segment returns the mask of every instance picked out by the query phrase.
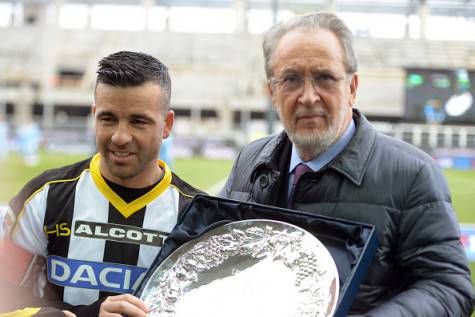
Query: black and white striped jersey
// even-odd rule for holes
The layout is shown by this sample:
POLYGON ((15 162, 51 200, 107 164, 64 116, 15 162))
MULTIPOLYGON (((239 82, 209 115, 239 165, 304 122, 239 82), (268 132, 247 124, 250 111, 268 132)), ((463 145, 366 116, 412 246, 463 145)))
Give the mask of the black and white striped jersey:
POLYGON ((55 298, 73 305, 87 305, 111 293, 132 293, 137 286, 160 249, 164 240, 176 223, 178 215, 199 191, 189 185, 173 174, 163 161, 157 162, 165 172, 162 180, 145 193, 132 201, 125 200, 112 189, 99 172, 100 155, 96 154, 93 158, 69 166, 47 171, 30 181, 10 203, 10 207, 17 216, 17 221, 12 233, 13 241, 31 253, 44 256, 47 260, 47 276, 42 276, 38 289, 38 295, 55 298))

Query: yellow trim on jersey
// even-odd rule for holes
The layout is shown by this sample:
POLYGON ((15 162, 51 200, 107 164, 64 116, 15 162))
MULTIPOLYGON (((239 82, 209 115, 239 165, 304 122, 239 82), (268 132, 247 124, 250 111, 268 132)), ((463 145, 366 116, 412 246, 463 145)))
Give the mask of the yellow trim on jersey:
POLYGON ((32 316, 37 313, 42 309, 40 308, 24 308, 26 309, 17 310, 12 312, 1 314, 0 313, 0 317, 28 317, 32 316))
POLYGON ((157 159, 158 164, 164 171, 164 175, 161 181, 151 190, 144 195, 136 199, 129 203, 127 203, 109 187, 101 175, 99 167, 100 155, 98 152, 91 161, 90 167, 92 178, 95 184, 99 190, 120 213, 126 218, 130 217, 132 215, 137 211, 145 206, 154 200, 168 188, 172 179, 172 174, 169 168, 165 162, 157 159))
MULTIPOLYGON (((22 218, 26 206, 30 201, 36 194, 44 189, 44 187, 50 184, 65 182, 70 182, 78 180, 82 175, 85 172, 89 170, 90 169, 84 169, 79 176, 76 177, 71 179, 65 179, 55 180, 49 181, 45 183, 39 188, 35 191, 24 201, 23 206, 17 217, 16 223, 15 226, 12 231, 12 235, 14 234, 20 219, 22 218)), ((0 317, 4 317, 2 316, 0 315, 0 317)))
POLYGON ((172 184, 170 186, 174 188, 182 195, 189 198, 193 198, 195 196, 187 194, 182 191, 181 189, 176 186, 172 184))

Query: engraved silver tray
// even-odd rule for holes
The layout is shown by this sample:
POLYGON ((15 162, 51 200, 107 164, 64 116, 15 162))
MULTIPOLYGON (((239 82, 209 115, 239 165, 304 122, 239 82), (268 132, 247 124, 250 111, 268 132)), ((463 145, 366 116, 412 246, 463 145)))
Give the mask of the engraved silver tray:
POLYGON ((149 306, 149 316, 172 317, 232 317, 236 316, 257 317, 271 316, 276 317, 307 317, 333 316, 338 298, 339 282, 336 266, 329 252, 317 238, 303 229, 287 223, 268 220, 246 220, 227 224, 212 230, 197 238, 186 243, 176 250, 160 264, 145 285, 141 298, 149 306))

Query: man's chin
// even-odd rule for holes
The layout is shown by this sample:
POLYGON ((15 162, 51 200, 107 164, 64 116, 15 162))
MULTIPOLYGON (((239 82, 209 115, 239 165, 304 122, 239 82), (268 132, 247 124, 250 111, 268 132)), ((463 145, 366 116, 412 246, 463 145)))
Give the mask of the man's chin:
POLYGON ((295 123, 295 129, 299 131, 301 131, 301 133, 309 133, 317 131, 323 131, 328 130, 329 126, 329 123, 326 117, 320 116, 316 116, 314 117, 302 118, 298 119, 295 123))
POLYGON ((115 179, 122 180, 127 180, 132 178, 137 175, 136 174, 129 166, 114 164, 112 164, 108 166, 108 167, 110 175, 115 179))
POLYGON ((308 148, 309 147, 315 147, 323 150, 328 148, 334 143, 335 139, 335 134, 331 131, 327 130, 322 132, 315 131, 303 132, 300 131, 296 133, 288 134, 290 139, 296 146, 308 148))

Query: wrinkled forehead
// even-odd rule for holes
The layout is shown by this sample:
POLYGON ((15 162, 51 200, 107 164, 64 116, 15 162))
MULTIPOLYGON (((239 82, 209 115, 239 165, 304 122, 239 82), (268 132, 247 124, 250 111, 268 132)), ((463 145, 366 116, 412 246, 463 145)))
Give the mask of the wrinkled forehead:
POLYGON ((302 29, 296 29, 285 34, 280 40, 276 48, 272 58, 272 70, 274 74, 291 69, 299 71, 311 70, 312 72, 322 70, 331 70, 335 72, 344 72, 346 68, 343 48, 339 40, 333 32, 325 29, 312 30, 302 29))

